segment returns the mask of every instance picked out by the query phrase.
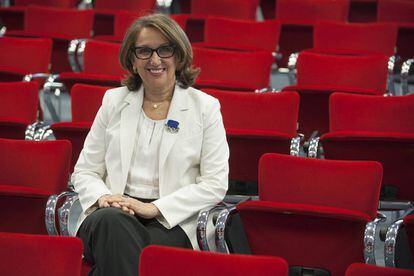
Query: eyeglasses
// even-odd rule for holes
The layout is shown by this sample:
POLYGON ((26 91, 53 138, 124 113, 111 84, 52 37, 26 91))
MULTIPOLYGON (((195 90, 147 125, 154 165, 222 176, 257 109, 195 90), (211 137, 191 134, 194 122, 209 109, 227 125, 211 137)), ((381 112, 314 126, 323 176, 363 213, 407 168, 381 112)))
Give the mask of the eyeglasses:
POLYGON ((133 51, 136 58, 146 60, 146 59, 150 59, 154 51, 155 52, 156 52, 159 57, 162 58, 169 58, 173 56, 175 51, 175 46, 173 45, 164 45, 154 49, 147 47, 141 47, 143 46, 137 47, 133 47, 133 51))

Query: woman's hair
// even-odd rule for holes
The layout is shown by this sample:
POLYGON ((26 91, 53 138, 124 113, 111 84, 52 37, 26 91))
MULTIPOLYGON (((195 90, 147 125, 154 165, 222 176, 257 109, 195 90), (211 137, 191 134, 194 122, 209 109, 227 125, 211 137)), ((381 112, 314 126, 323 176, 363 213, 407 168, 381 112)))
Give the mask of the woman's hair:
POLYGON ((133 51, 138 36, 143 28, 153 28, 159 31, 171 44, 175 46, 175 51, 174 56, 176 64, 176 71, 175 73, 177 82, 180 87, 187 88, 193 84, 200 70, 192 68, 192 63, 193 55, 191 45, 186 35, 179 25, 173 20, 167 16, 162 14, 154 14, 138 18, 128 29, 122 43, 119 58, 122 67, 128 71, 128 75, 122 82, 122 84, 127 86, 130 91, 134 91, 138 89, 142 83, 142 80, 138 74, 133 71, 133 63, 135 58, 133 51))

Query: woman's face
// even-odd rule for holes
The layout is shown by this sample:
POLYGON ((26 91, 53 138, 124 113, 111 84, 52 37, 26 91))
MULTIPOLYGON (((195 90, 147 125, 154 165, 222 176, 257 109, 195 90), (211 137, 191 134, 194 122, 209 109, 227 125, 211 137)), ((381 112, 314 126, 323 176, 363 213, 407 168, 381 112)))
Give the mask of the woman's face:
POLYGON ((175 75, 176 68, 175 55, 169 56, 174 52, 172 46, 164 36, 159 31, 154 28, 149 27, 145 27, 140 32, 135 43, 135 47, 140 47, 135 50, 134 61, 133 63, 136 68, 146 90, 165 90, 175 85, 176 76, 175 75), (150 51, 152 50, 158 49, 158 51, 150 51))

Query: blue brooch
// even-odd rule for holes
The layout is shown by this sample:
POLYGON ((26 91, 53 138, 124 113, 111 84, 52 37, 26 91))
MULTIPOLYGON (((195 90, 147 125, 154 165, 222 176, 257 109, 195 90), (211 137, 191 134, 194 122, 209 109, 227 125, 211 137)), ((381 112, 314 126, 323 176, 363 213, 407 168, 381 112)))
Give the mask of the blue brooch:
POLYGON ((178 122, 174 120, 168 120, 166 124, 165 125, 167 131, 171 133, 177 133, 179 130, 179 122, 178 122))

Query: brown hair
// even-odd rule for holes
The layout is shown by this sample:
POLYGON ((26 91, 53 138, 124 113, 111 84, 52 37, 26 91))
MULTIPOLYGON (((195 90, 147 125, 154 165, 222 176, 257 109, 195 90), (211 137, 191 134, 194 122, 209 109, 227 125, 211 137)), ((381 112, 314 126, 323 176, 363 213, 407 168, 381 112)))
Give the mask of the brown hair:
POLYGON ((138 89, 142 83, 142 80, 138 74, 133 71, 133 63, 134 59, 133 48, 140 32, 144 28, 149 27, 154 28, 164 35, 170 43, 176 47, 175 50, 176 71, 175 73, 177 82, 180 87, 187 88, 193 84, 200 70, 192 67, 193 52, 192 51, 191 45, 186 35, 179 25, 173 20, 167 16, 162 14, 154 14, 138 18, 127 31, 121 46, 119 58, 122 67, 128 71, 128 75, 122 82, 122 84, 127 86, 130 91, 134 91, 138 89))

